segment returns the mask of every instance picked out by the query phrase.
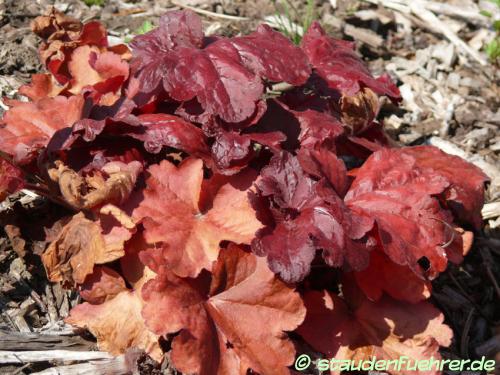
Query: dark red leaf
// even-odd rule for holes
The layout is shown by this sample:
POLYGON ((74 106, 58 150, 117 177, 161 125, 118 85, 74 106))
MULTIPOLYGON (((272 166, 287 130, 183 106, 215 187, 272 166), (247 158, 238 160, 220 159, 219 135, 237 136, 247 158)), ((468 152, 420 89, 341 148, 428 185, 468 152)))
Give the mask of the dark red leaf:
POLYGON ((303 84, 311 73, 303 52, 282 35, 273 31, 268 26, 260 26, 256 32, 246 36, 229 39, 221 38, 211 42, 202 38, 201 21, 192 11, 168 12, 161 20, 159 28, 135 38, 132 43, 135 59, 133 63, 143 92, 151 92, 161 84, 167 93, 176 101, 185 102, 196 98, 208 115, 217 116, 229 123, 243 122, 255 112, 264 90, 262 79, 279 82, 284 81, 297 85, 303 84))
POLYGON ((254 207, 258 208, 261 200, 267 198, 273 223, 258 232, 257 237, 252 243, 252 249, 258 255, 267 256, 270 268, 288 282, 296 282, 301 280, 310 272, 310 265, 315 255, 316 250, 323 250, 323 257, 329 266, 338 267, 346 265, 359 271, 367 266, 369 257, 368 250, 370 246, 367 242, 366 234, 373 228, 373 220, 361 212, 348 209, 334 191, 324 180, 316 182, 305 174, 297 158, 285 152, 272 157, 270 164, 261 171, 261 180, 257 182, 257 196, 253 198, 254 207))
POLYGON ((0 203, 9 195, 14 193, 23 188, 24 184, 24 175, 22 171, 7 161, 0 157, 0 203))
POLYGON ((306 53, 312 66, 320 77, 327 82, 329 88, 340 91, 343 95, 354 96, 364 87, 368 87, 379 95, 385 95, 396 101, 400 99, 400 94, 397 88, 387 75, 383 75, 375 80, 365 65, 355 52, 353 48, 353 43, 347 41, 334 39, 328 36, 318 22, 314 22, 309 28, 302 41, 302 48, 306 53))

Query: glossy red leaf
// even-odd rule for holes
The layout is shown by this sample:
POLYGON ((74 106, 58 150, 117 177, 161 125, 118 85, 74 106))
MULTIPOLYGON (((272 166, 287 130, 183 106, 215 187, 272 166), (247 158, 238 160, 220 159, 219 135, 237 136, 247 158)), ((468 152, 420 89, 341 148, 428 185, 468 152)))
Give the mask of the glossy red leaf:
POLYGON ((374 153, 358 170, 354 181, 345 199, 348 207, 356 207, 375 219, 377 224, 379 239, 385 252, 392 261, 400 265, 408 265, 414 272, 423 277, 433 278, 446 269, 448 259, 444 245, 453 238, 452 215, 441 206, 437 196, 445 194, 453 183, 439 172, 440 159, 436 158, 434 168, 420 167, 416 159, 412 154, 411 148, 383 149, 374 153))
POLYGON ((357 94, 364 87, 368 87, 376 93, 380 95, 386 95, 395 101, 400 100, 400 94, 398 89, 386 74, 376 79, 373 77, 366 66, 354 51, 353 43, 346 41, 333 39, 327 35, 318 22, 313 22, 304 36, 301 45, 315 71, 327 84, 329 88, 337 90, 344 95, 352 96, 357 94))
POLYGON ((327 180, 315 181, 305 174, 297 158, 285 152, 272 157, 270 164, 261 171, 261 178, 256 185, 258 190, 253 199, 254 207, 263 206, 262 200, 267 203, 272 218, 266 227, 259 231, 252 244, 253 251, 260 256, 266 256, 271 269, 288 282, 296 282, 301 280, 309 273, 311 264, 317 250, 322 250, 323 257, 327 264, 334 267, 348 266, 359 271, 368 265, 370 244, 366 235, 373 227, 373 220, 361 211, 349 209, 326 182, 327 180))
POLYGON ((153 92, 161 83, 165 90, 174 100, 185 102, 196 98, 207 115, 218 116, 226 122, 237 123, 246 120, 255 112, 264 90, 262 79, 278 82, 284 81, 297 85, 303 84, 311 73, 303 52, 282 35, 273 31, 267 26, 260 26, 257 31, 247 36, 228 39, 222 38, 212 41, 203 38, 200 18, 190 11, 169 12, 161 18, 160 27, 148 33, 134 38, 131 45, 134 51, 135 60, 133 62, 136 74, 141 83, 142 92, 153 92))
POLYGON ((450 184, 444 195, 450 206, 456 218, 460 222, 472 224, 476 229, 480 228, 482 223, 481 210, 484 203, 484 188, 485 184, 489 179, 484 172, 474 165, 457 156, 450 155, 433 146, 415 146, 402 149, 399 154, 410 155, 414 158, 416 167, 424 170, 428 170, 446 179, 450 184))

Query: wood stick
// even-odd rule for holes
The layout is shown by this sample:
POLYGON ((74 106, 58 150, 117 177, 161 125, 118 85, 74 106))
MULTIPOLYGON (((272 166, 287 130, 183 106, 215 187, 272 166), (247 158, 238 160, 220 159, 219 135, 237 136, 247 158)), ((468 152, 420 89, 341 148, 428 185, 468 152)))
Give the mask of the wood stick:
POLYGON ((205 10, 191 6, 179 3, 175 1, 172 1, 172 5, 173 4, 182 8, 188 9, 200 14, 202 14, 210 17, 219 18, 235 21, 247 21, 250 19, 246 17, 235 16, 217 13, 205 10))
MULTIPOLYGON (((480 64, 486 66, 488 61, 478 52, 473 49, 461 39, 440 19, 429 9, 438 10, 443 14, 448 13, 453 13, 453 9, 440 7, 433 3, 423 0, 363 0, 369 3, 380 5, 404 14, 406 15, 412 13, 426 24, 428 28, 433 29, 445 36, 448 40, 465 53, 470 56, 480 64)), ((457 12, 455 8, 455 15, 461 14, 463 16, 468 15, 467 11, 457 12)))
POLYGON ((483 66, 487 66, 487 61, 476 51, 474 50, 467 44, 461 39, 441 20, 432 12, 425 8, 425 3, 421 0, 412 0, 409 4, 410 8, 415 15, 436 28, 452 43, 464 52, 469 55, 483 66))
POLYGON ((107 352, 91 351, 81 351, 59 350, 54 350, 40 351, 0 351, 0 364, 15 363, 28 363, 50 361, 84 361, 104 359, 110 359, 114 357, 107 352))
POLYGON ((89 351, 94 344, 94 343, 85 340, 78 336, 59 336, 44 334, 0 331, 0 351, 18 351, 41 350, 70 349, 74 350, 89 351))
POLYGON ((34 375, 92 375, 96 374, 119 375, 129 373, 130 370, 123 355, 115 358, 84 363, 70 365, 53 367, 33 374, 34 375))

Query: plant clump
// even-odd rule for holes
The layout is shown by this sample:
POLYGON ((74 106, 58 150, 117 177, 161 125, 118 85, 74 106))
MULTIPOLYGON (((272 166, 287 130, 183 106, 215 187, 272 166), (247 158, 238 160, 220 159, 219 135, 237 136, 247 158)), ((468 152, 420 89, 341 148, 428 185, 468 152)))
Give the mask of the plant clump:
POLYGON ((0 128, 0 194, 2 198, 28 185, 73 210, 57 224, 41 257, 50 280, 78 290, 85 302, 73 308, 66 322, 92 331, 101 349, 117 355, 132 347, 141 349, 160 362, 166 353, 159 338, 169 339, 169 358, 179 371, 192 374, 246 374, 248 369, 261 374, 288 374, 296 355, 311 349, 327 358, 354 359, 439 358, 439 347, 451 344, 452 333, 441 312, 428 301, 433 289, 431 283, 451 262, 459 264, 471 246, 472 231, 480 228, 485 175, 473 165, 430 146, 399 147, 389 139, 377 117, 381 95, 398 104, 400 92, 387 75, 375 78, 356 54, 352 43, 330 38, 316 21, 310 25, 299 46, 264 24, 248 35, 234 37, 204 36, 200 17, 189 11, 172 11, 163 16, 158 27, 134 38, 129 45, 108 45, 106 30, 97 21, 83 24, 54 10, 34 21, 32 30, 43 39, 39 54, 48 72, 33 75, 32 82, 19 90, 29 102, 10 100, 0 128), (276 92, 277 83, 287 83, 288 90, 276 92))

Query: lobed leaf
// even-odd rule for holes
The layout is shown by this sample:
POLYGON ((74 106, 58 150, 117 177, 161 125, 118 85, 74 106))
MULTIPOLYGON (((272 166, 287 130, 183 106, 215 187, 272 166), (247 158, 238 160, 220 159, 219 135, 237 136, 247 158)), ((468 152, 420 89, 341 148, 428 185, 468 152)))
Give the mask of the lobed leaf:
POLYGON ((352 43, 344 40, 338 40, 328 37, 318 22, 313 22, 303 37, 301 45, 315 71, 326 83, 329 88, 339 91, 342 95, 352 96, 361 91, 363 87, 367 87, 380 95, 385 95, 395 101, 401 100, 398 88, 394 85, 388 76, 384 75, 376 79, 372 76, 368 69, 354 51, 352 43))
POLYGON ((221 251, 213 269, 213 274, 208 299, 201 280, 181 279, 167 271, 145 285, 143 295, 146 302, 143 312, 148 327, 158 334, 163 335, 181 330, 179 334, 172 342, 172 361, 179 370, 186 373, 209 374, 219 374, 232 373, 245 374, 248 368, 260 373, 273 374, 285 374, 290 373, 286 367, 293 362, 295 351, 292 343, 282 332, 294 330, 303 320, 305 313, 299 294, 275 277, 274 273, 269 270, 264 259, 258 258, 231 244, 227 249, 221 251))
POLYGON ((144 198, 133 212, 133 218, 142 221, 145 230, 144 235, 148 244, 158 244, 158 249, 146 251, 142 258, 153 270, 158 271, 162 266, 166 266, 176 274, 183 277, 195 277, 204 269, 210 270, 213 261, 217 259, 220 241, 230 241, 249 245, 256 232, 261 226, 248 200, 247 195, 256 176, 252 171, 243 172, 234 180, 221 185, 207 210, 200 206, 200 196, 203 179, 203 162, 199 159, 185 159, 178 168, 164 159, 159 165, 152 165, 148 171, 150 175, 146 181, 147 186, 143 193, 144 198))
POLYGON ((35 102, 14 102, 10 110, 6 111, 0 123, 0 139, 2 139, 2 151, 12 156, 15 162, 22 164, 26 164, 35 159, 39 151, 43 149, 48 143, 50 139, 57 131, 71 126, 82 117, 83 111, 84 100, 82 96, 73 96, 69 98, 58 96, 53 98, 45 98, 35 102))
POLYGON ((159 28, 134 38, 131 44, 134 54, 133 64, 135 73, 141 84, 141 91, 151 93, 161 85, 171 98, 180 102, 187 102, 193 99, 197 100, 207 115, 218 116, 223 120, 230 123, 242 122, 255 113, 264 92, 263 78, 275 82, 285 81, 295 85, 301 85, 307 80, 310 70, 304 54, 285 37, 266 26, 260 26, 257 31, 247 36, 212 40, 203 37, 200 18, 190 11, 169 12, 161 18, 159 28))
MULTIPOLYGON (((452 332, 450 328, 443 323, 444 317, 437 309, 427 302, 420 302, 416 304, 407 304, 385 297, 376 303, 371 302, 366 299, 362 299, 353 306, 336 295, 326 291, 308 291, 304 296, 307 313, 305 321, 298 329, 298 333, 315 349, 323 353, 329 358, 334 358, 344 360, 365 361, 375 357, 379 360, 397 360, 405 355, 413 361, 426 360, 431 358, 440 359, 440 355, 438 351, 440 346, 449 346, 451 342, 452 332)), ((391 368, 391 374, 411 374, 415 372, 403 368, 391 368)), ((434 365, 429 374, 440 374, 434 365)), ((341 372, 331 372, 336 374, 341 372)))

